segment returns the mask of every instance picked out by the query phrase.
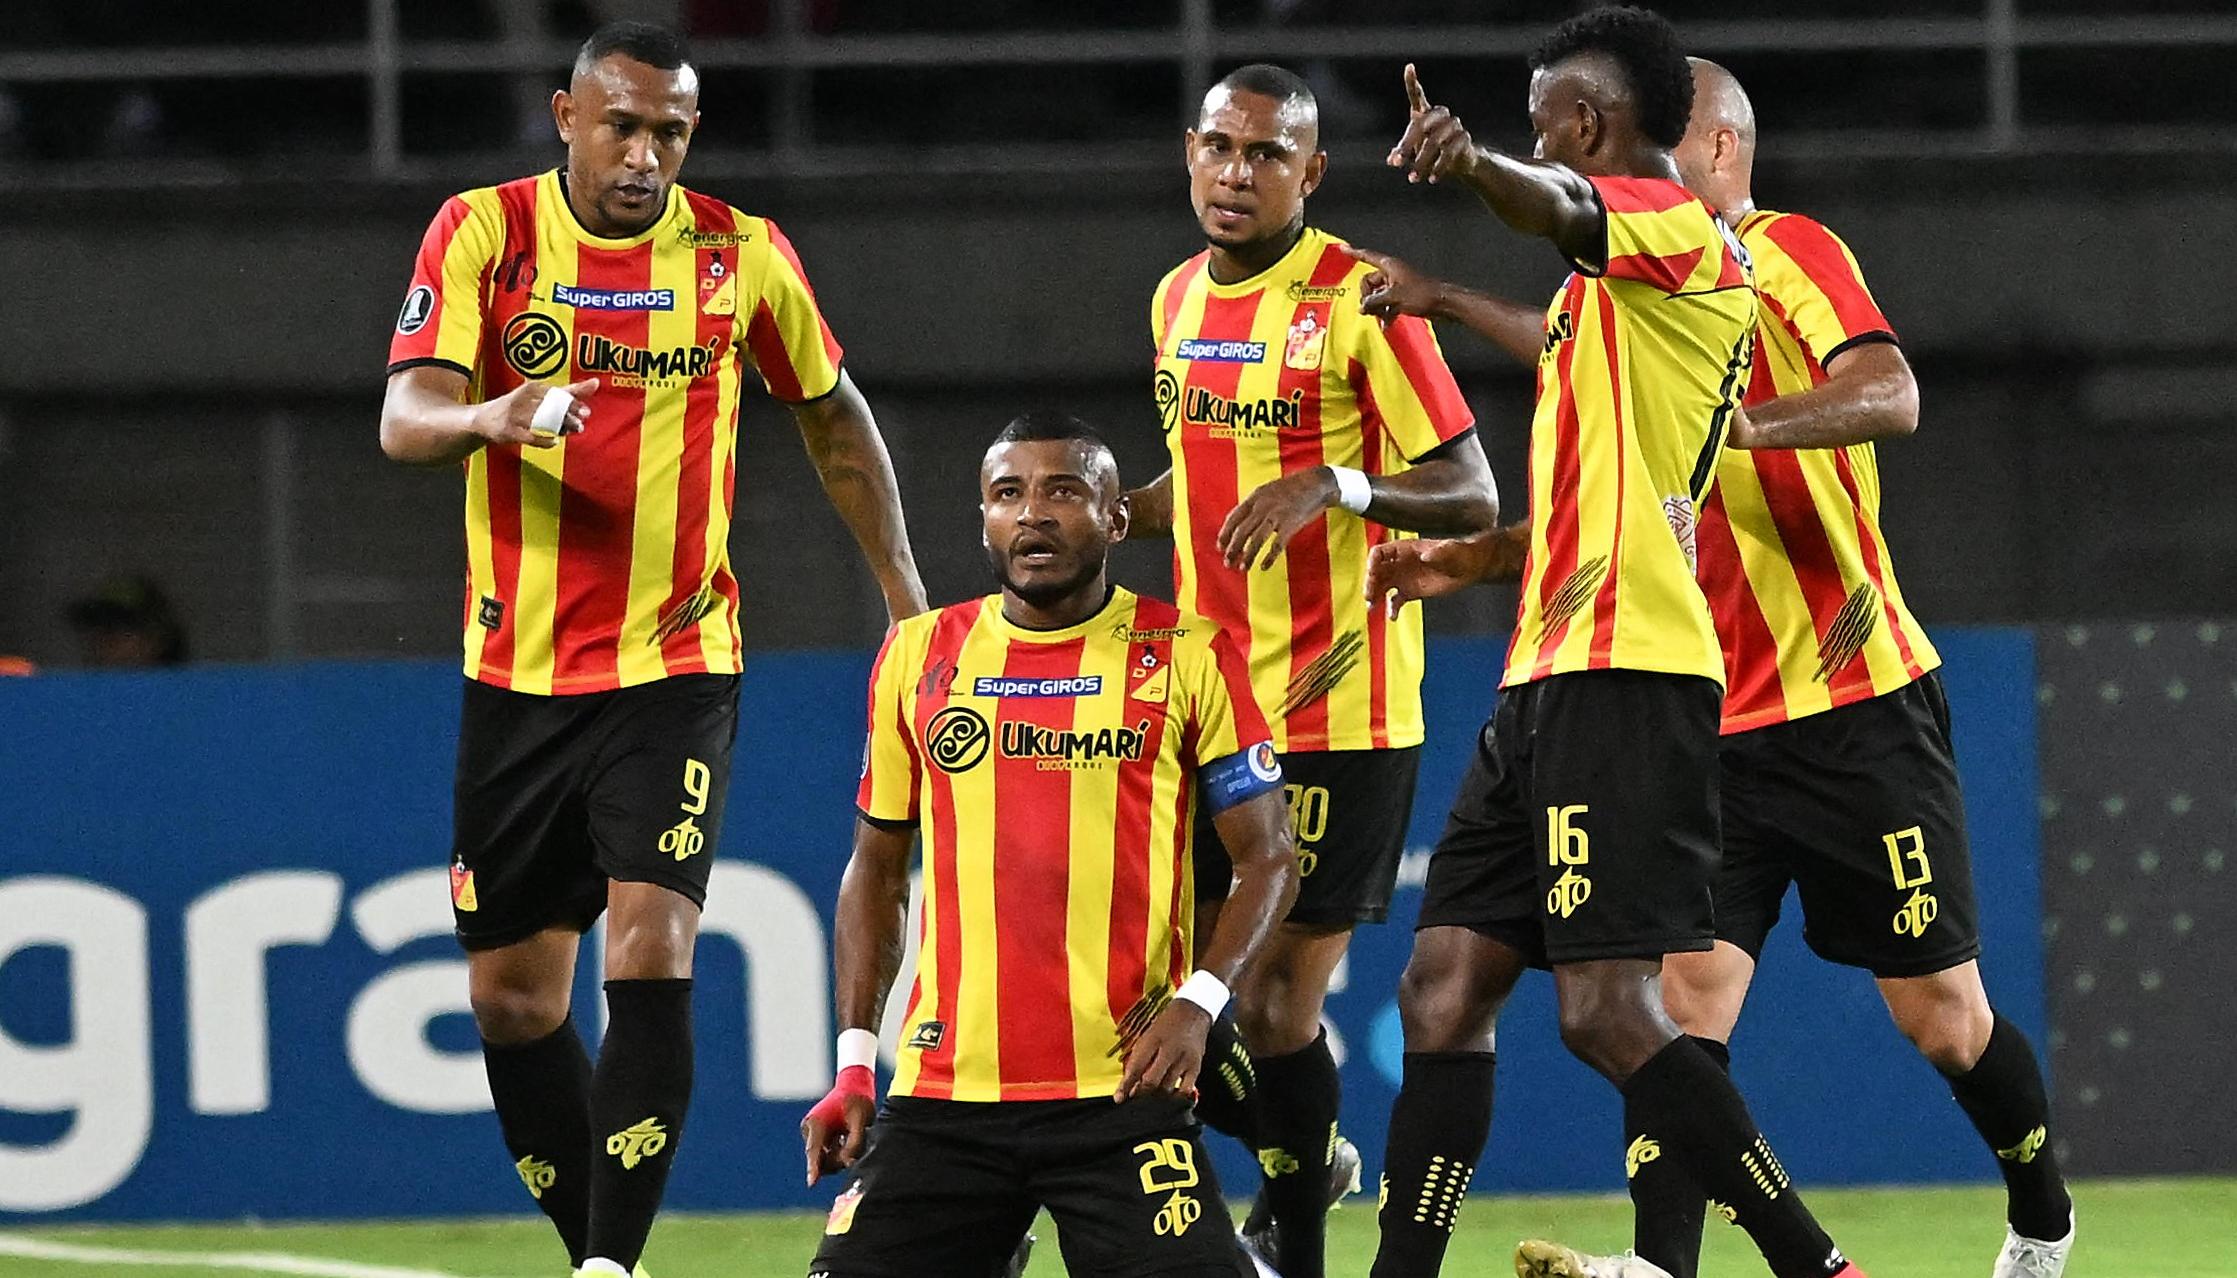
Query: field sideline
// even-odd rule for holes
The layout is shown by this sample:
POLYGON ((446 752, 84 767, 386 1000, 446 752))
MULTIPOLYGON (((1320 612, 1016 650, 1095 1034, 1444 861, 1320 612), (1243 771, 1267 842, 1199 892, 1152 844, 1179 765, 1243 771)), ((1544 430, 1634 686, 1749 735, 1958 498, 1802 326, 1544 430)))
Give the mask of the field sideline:
MULTIPOLYGON (((280 1273, 329 1278, 560 1278, 555 1244, 541 1219, 266 1226, 65 1226, 0 1230, 0 1273, 10 1278, 241 1278, 280 1273)), ((2237 1179, 2080 1181, 2075 1190, 2082 1215, 2080 1242, 2067 1278, 2225 1278, 2234 1271, 2228 1229, 2237 1216, 2237 1179)), ((1810 1200, 1849 1253, 1878 1278, 1985 1278, 2002 1233, 2000 1186, 1813 1191, 1810 1200)), ((801 1278, 822 1222, 808 1213, 664 1216, 646 1260, 654 1278, 801 1278)), ((1519 1237, 1542 1234, 1600 1248, 1619 1248, 1628 1237, 1628 1203, 1612 1196, 1471 1198, 1464 1213, 1447 1274, 1506 1276, 1508 1250, 1519 1237)), ((1358 1198, 1332 1218, 1330 1272, 1350 1277, 1366 1273, 1375 1240, 1370 1199, 1358 1198)), ((1739 1231, 1712 1222, 1704 1278, 1762 1274, 1761 1264, 1739 1231)), ((1048 1278, 1064 1273, 1046 1220, 1030 1274, 1048 1278)))

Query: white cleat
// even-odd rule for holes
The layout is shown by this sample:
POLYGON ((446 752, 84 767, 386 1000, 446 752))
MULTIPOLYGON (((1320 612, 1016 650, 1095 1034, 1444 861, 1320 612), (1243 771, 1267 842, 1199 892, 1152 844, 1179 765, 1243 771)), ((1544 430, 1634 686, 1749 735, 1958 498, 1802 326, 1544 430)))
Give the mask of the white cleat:
POLYGON ((2073 1245, 2075 1233, 2071 1225, 2065 1237, 2052 1243, 2023 1237, 2008 1228, 2007 1235, 1992 1272, 1992 1278, 2061 1278, 2073 1245))
POLYGON ((1667 1271, 1629 1252, 1608 1256, 1588 1255, 1562 1245, 1540 1240, 1527 1240, 1518 1245, 1514 1260, 1517 1278, 1671 1278, 1667 1271))

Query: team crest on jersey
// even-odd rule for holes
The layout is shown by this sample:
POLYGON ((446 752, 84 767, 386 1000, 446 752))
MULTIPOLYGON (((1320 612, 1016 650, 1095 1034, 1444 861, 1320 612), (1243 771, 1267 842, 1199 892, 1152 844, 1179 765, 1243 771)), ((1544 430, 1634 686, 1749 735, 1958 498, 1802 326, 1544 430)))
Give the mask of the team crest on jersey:
POLYGON ((1290 326, 1285 343, 1284 366, 1297 371, 1313 371, 1321 368, 1326 341, 1326 328, 1313 312, 1308 311, 1290 326))
POLYGON ((1169 664, 1161 660, 1155 649, 1144 649, 1130 668, 1130 687, 1128 693, 1130 699, 1145 704, 1162 704, 1168 699, 1171 679, 1169 664))
POLYGON ((717 251, 709 254, 701 272, 699 284, 700 308, 703 314, 720 316, 736 314, 736 274, 725 265, 723 253, 717 251))

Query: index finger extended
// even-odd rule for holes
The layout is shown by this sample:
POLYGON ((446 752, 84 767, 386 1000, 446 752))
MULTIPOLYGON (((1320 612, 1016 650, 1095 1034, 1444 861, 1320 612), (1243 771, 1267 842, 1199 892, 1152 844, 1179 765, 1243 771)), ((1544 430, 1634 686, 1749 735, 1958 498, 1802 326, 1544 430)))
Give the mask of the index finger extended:
POLYGON ((1403 77, 1408 96, 1410 110, 1416 114, 1428 111, 1430 104, 1419 81, 1415 65, 1409 62, 1404 68, 1403 77))
POLYGON ((1341 251, 1356 260, 1361 261, 1382 270, 1390 270, 1394 260, 1390 255, 1373 250, 1353 245, 1339 245, 1341 251))

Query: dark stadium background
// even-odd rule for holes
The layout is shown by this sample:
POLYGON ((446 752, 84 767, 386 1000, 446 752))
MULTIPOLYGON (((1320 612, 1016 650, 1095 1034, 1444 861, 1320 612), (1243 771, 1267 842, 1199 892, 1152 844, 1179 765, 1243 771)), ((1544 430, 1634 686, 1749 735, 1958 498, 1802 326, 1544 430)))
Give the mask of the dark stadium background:
MULTIPOLYGON (((1521 49, 1574 6, 1549 0, 1132 0, 1102 4, 881 0, 643 3, 39 0, 0 7, 0 652, 58 672, 82 662, 72 605, 157 585, 199 662, 450 656, 457 642, 458 485, 386 464, 374 436, 387 338, 419 232, 443 196, 557 162, 543 103, 581 33, 604 16, 682 14, 698 43, 705 120, 684 180, 786 225, 895 451, 920 565, 936 603, 983 589, 970 483, 983 440, 1018 408, 1059 404, 1100 423, 1137 481, 1163 464, 1146 385, 1146 299, 1162 270, 1197 247, 1178 162, 1185 106, 1216 71, 1261 56, 1305 69, 1322 96, 1333 171, 1312 215, 1339 234, 1520 297, 1543 297, 1562 269, 1455 193, 1409 190, 1377 163, 1402 120, 1401 61, 1493 143, 1523 146, 1521 49)), ((2237 1038, 2237 898, 2224 852, 2237 847, 2237 526, 2227 494, 2237 467, 2237 236, 2237 15, 2224 0, 1734 0, 1659 6, 1750 87, 1765 135, 1758 200, 1820 217, 1848 239, 1919 371, 1925 407, 1918 437, 1881 448, 1889 525, 1908 599, 1930 627, 1988 623, 2032 629, 2038 658, 2044 913, 2053 1069, 2074 1169, 2083 1173, 2237 1171, 2236 1110, 2217 1048, 2237 1038)), ((763 401, 745 409, 735 545, 753 648, 862 648, 877 638, 882 607, 780 411, 763 401)), ((1520 509, 1528 382, 1462 332, 1444 334, 1511 509, 1520 509)), ((1435 630, 1497 634, 1513 600, 1490 590, 1429 612, 1435 630)), ((1130 584, 1162 589, 1164 549, 1137 545, 1121 557, 1130 584)), ((131 731, 131 695, 98 730, 131 731)))

